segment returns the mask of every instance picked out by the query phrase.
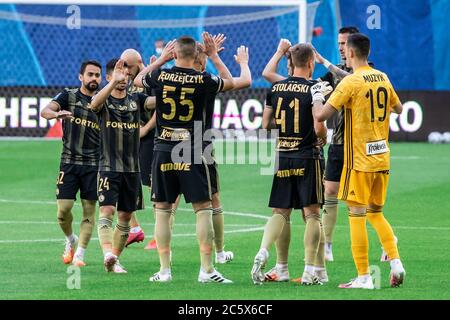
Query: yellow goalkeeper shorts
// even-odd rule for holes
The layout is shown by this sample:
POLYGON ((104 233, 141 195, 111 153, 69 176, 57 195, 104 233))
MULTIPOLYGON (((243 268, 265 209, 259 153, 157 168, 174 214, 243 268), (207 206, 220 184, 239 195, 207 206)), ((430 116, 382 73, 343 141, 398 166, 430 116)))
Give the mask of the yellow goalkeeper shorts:
POLYGON ((341 175, 338 199, 358 204, 366 207, 370 204, 373 204, 377 206, 383 206, 386 199, 387 190, 389 179, 389 170, 377 172, 363 172, 344 168, 341 175))

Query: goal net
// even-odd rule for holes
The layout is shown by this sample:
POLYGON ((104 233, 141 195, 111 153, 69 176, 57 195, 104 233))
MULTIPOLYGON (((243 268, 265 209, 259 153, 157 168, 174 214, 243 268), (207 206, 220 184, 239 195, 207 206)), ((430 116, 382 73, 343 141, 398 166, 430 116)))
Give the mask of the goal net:
MULTIPOLYGON (((217 96, 215 128, 245 130, 259 128, 266 89, 270 84, 261 77, 262 70, 275 51, 280 38, 287 38, 293 43, 310 41, 318 2, 309 3, 305 0, 289 1, 216 1, 178 0, 168 1, 88 1, 78 0, 79 5, 72 5, 73 1, 59 0, 17 1, 13 4, 0 4, 1 56, 3 63, 0 73, 0 137, 11 136, 41 137, 55 134, 50 129, 55 125, 54 121, 49 122, 39 117, 39 113, 56 93, 65 87, 75 87, 79 85, 78 72, 81 62, 88 59, 98 60, 103 66, 113 57, 118 57, 125 48, 136 48, 146 61, 155 54, 160 43, 185 35, 190 35, 199 40, 202 32, 207 31, 213 34, 222 33, 226 35, 225 49, 221 56, 233 75, 239 74, 239 67, 233 59, 237 46, 244 45, 249 47, 253 85, 251 89, 217 96)), ((280 72, 285 74, 286 60, 280 64, 280 72)), ((215 73, 214 67, 209 63, 206 70, 215 73)))

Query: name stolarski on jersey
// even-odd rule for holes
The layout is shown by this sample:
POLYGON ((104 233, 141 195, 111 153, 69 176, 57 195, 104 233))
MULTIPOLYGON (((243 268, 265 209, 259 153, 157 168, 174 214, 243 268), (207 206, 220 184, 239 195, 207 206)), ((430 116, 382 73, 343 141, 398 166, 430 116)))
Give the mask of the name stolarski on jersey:
POLYGON ((204 83, 203 76, 204 75, 189 75, 181 73, 168 73, 164 71, 162 71, 158 78, 158 81, 166 81, 177 82, 183 84, 190 83, 199 84, 204 83))
POLYGON ((278 84, 275 84, 272 89, 272 92, 286 92, 284 91, 293 92, 308 93, 310 88, 310 86, 309 85, 293 83, 282 83, 278 84))

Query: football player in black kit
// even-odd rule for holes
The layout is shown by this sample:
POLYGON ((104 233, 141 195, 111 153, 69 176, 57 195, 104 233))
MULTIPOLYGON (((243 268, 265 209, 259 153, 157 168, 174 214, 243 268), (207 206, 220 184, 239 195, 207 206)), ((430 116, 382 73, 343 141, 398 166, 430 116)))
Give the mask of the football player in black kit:
POLYGON ((106 71, 108 84, 92 98, 90 108, 98 114, 100 127, 100 156, 98 180, 98 197, 100 209, 100 215, 98 225, 99 240, 104 254, 104 264, 107 272, 126 273, 125 269, 120 264, 118 259, 126 243, 130 229, 129 223, 132 213, 138 208, 141 185, 139 169, 139 145, 140 123, 140 110, 144 108, 149 109, 154 107, 155 99, 142 93, 128 94, 127 89, 129 73, 127 66, 123 60, 113 59, 107 63, 106 71), (112 227, 113 217, 117 208, 118 220, 115 230, 112 227))
MULTIPOLYGON (((154 88, 156 95, 156 115, 157 125, 155 135, 155 148, 152 169, 152 199, 155 204, 155 212, 156 220, 155 235, 161 264, 160 271, 151 276, 149 281, 166 282, 172 280, 170 265, 170 241, 171 233, 169 221, 172 211, 172 206, 181 192, 184 196, 186 202, 191 203, 196 214, 197 222, 197 236, 200 247, 201 265, 198 282, 231 283, 214 268, 211 256, 212 252, 214 232, 212 222, 212 208, 211 203, 212 193, 208 167, 203 154, 201 139, 203 132, 203 115, 206 104, 206 97, 211 94, 232 89, 234 84, 232 79, 223 79, 204 72, 199 72, 194 69, 194 64, 197 54, 197 43, 193 38, 185 36, 173 41, 169 42, 161 56, 152 64, 141 72, 135 79, 135 85, 154 88), (175 67, 168 69, 160 69, 170 58, 175 57, 175 67), (194 147, 199 140, 199 149, 194 147)), ((211 59, 219 61, 220 57, 216 54, 211 59)))
POLYGON ((95 221, 95 209, 97 198, 96 190, 99 153, 99 128, 97 116, 87 107, 101 82, 101 66, 97 61, 89 60, 82 63, 79 74, 81 86, 75 89, 65 89, 56 96, 41 112, 41 116, 46 119, 63 119, 63 147, 61 155, 60 170, 57 180, 56 196, 57 200, 57 212, 58 222, 66 237, 65 249, 61 259, 66 264, 72 263, 80 267, 85 265, 84 254, 92 234, 95 221), (79 238, 73 233, 72 226, 73 217, 72 210, 79 189, 83 212, 83 216, 80 226, 80 234, 79 238))
POLYGON ((254 263, 251 273, 252 279, 255 284, 261 284, 265 281, 264 268, 269 256, 269 249, 278 239, 289 219, 293 209, 301 209, 306 223, 304 238, 305 256, 305 269, 300 282, 305 285, 321 284, 315 267, 321 238, 320 215, 320 208, 323 203, 322 167, 320 150, 316 148, 317 138, 326 139, 327 130, 325 126, 314 119, 312 113, 312 97, 310 89, 316 82, 310 80, 314 70, 315 58, 312 46, 305 44, 297 44, 289 49, 291 63, 293 68, 292 75, 285 79, 274 83, 267 96, 266 107, 263 114, 263 127, 267 129, 272 128, 278 129, 278 136, 276 145, 277 161, 269 203, 269 207, 273 208, 273 215, 266 224, 260 249, 255 257, 254 263))

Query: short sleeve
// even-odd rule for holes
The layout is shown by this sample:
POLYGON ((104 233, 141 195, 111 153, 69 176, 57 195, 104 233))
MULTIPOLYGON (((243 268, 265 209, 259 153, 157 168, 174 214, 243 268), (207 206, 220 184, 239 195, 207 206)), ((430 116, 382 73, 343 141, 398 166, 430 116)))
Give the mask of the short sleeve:
MULTIPOLYGON (((339 110, 345 105, 347 105, 352 95, 352 87, 350 81, 349 82, 350 77, 349 76, 345 78, 338 84, 338 85, 333 92, 327 102, 329 104, 334 108, 338 110, 339 110)), ((350 105, 347 106, 351 107, 350 105)))
POLYGON ((267 92, 266 96, 266 100, 265 105, 270 108, 273 108, 272 99, 272 90, 271 90, 267 92))
POLYGON ((208 74, 210 73, 205 73, 204 76, 204 80, 206 87, 206 91, 209 93, 217 93, 222 91, 224 86, 223 79, 214 75, 208 74))
MULTIPOLYGON (((389 99, 389 107, 392 108, 400 103, 400 100, 392 85, 389 80, 389 88, 390 92, 389 99)), ((385 77, 387 78, 386 74, 385 77)))
POLYGON ((57 103, 59 105, 61 110, 68 110, 68 98, 69 94, 68 94, 67 90, 63 90, 63 91, 57 94, 52 100, 52 101, 57 103))
POLYGON ((148 73, 144 76, 143 77, 142 82, 145 88, 150 89, 151 89, 157 86, 157 80, 161 72, 161 69, 156 69, 158 70, 154 70, 150 73, 148 73))
POLYGON ((334 78, 333 74, 331 72, 327 72, 327 73, 319 78, 322 81, 326 81, 331 85, 333 86, 334 84, 333 78, 334 78))

